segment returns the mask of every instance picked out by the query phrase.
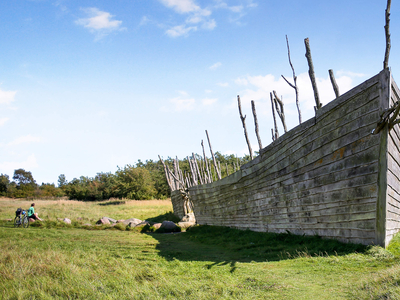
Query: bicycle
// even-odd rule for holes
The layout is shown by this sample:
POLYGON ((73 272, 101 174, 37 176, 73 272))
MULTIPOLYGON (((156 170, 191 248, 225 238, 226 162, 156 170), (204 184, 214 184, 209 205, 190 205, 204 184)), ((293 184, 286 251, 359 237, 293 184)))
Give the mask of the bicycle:
POLYGON ((24 229, 29 227, 29 219, 25 210, 17 210, 15 219, 14 220, 14 227, 18 227, 22 225, 24 229))

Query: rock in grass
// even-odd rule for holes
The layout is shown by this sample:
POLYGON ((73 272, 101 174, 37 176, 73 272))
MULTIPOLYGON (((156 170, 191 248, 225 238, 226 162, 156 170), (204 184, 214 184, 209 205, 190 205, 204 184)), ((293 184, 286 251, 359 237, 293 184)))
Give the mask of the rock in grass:
POLYGON ((142 220, 134 218, 129 218, 131 219, 128 219, 123 222, 125 225, 129 225, 130 227, 134 227, 138 224, 142 222, 142 220))
POLYGON ((170 221, 163 221, 161 227, 159 228, 162 228, 166 230, 167 231, 171 230, 172 231, 176 229, 177 227, 177 226, 174 222, 170 221))
POLYGON ((155 228, 155 229, 159 229, 161 227, 162 223, 156 223, 151 226, 155 228))
POLYGON ((117 220, 116 224, 117 223, 122 223, 126 220, 117 220))
POLYGON ((136 225, 135 227, 139 227, 149 225, 147 226, 151 226, 149 222, 147 221, 142 221, 142 222, 136 225))
POLYGON ((96 224, 101 225, 105 225, 110 224, 110 220, 109 222, 108 218, 103 218, 99 219, 96 223, 96 224))
POLYGON ((71 220, 69 218, 65 218, 64 217, 63 222, 67 224, 71 224, 71 220))
POLYGON ((111 223, 115 223, 118 221, 116 220, 108 217, 104 217, 101 219, 106 219, 111 223))

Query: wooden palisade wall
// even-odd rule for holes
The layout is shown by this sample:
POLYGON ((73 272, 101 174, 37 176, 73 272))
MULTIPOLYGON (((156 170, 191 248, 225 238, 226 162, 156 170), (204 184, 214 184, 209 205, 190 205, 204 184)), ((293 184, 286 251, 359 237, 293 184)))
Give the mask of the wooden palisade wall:
MULTIPOLYGON (((376 135, 371 134, 379 120, 381 112, 399 99, 399 91, 387 69, 317 110, 315 117, 294 128, 260 151, 260 155, 233 174, 213 183, 191 187, 189 191, 197 223, 232 227, 257 231, 282 232, 290 231, 295 234, 317 235, 328 238, 333 238, 346 242, 387 245, 395 232, 399 231, 400 199, 400 131, 397 124, 389 133, 387 127, 376 135)), ((181 216, 180 193, 176 191, 171 194, 175 213, 181 216)))

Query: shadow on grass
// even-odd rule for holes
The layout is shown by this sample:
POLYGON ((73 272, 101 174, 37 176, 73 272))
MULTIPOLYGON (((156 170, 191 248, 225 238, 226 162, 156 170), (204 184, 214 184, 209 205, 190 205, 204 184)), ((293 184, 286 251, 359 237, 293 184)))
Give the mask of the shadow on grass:
POLYGON ((112 200, 114 201, 101 202, 97 204, 101 206, 116 205, 121 205, 126 204, 126 201, 120 200, 112 200))
POLYGON ((347 244, 329 239, 323 239, 318 236, 302 236, 291 234, 290 232, 281 234, 257 232, 246 230, 241 230, 224 227, 203 225, 190 228, 188 231, 177 234, 163 234, 151 233, 151 236, 159 241, 157 248, 159 254, 168 260, 195 261, 208 261, 213 262, 206 266, 210 269, 215 266, 220 266, 229 264, 231 268, 231 273, 235 271, 237 262, 254 262, 277 261, 300 257, 323 256, 337 255, 338 256, 354 253, 364 253, 368 247, 360 244, 347 244))
POLYGON ((147 218, 146 221, 153 223, 161 223, 164 221, 171 221, 177 223, 180 221, 180 218, 175 215, 172 211, 171 211, 164 214, 151 218, 147 218))

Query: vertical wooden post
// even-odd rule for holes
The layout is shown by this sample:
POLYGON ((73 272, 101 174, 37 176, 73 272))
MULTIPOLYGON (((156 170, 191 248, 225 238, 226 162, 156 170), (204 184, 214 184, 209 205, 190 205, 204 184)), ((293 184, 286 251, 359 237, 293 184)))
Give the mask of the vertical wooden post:
POLYGON ((192 153, 193 161, 194 161, 194 165, 198 175, 199 181, 200 179, 200 184, 204 184, 204 183, 201 172, 199 168, 197 160, 194 153, 192 153))
POLYGON ((335 93, 336 98, 338 98, 340 95, 338 86, 335 79, 334 74, 332 69, 331 69, 327 72, 329 72, 330 79, 335 93))
POLYGON ((218 173, 218 169, 215 157, 213 152, 212 149, 209 137, 207 130, 204 132, 206 132, 207 138, 209 144, 210 150, 212 157, 215 169, 217 173, 218 179, 221 179, 221 175, 218 173))
POLYGON ((208 178, 208 182, 212 182, 212 178, 210 174, 209 166, 207 157, 206 157, 203 141, 202 139, 201 144, 203 152, 204 162, 205 160, 205 165, 207 173, 208 178))
POLYGON ((285 120, 284 109, 283 101, 281 101, 277 95, 276 91, 273 91, 274 95, 274 99, 275 107, 279 117, 280 117, 282 123, 284 128, 284 131, 286 134, 287 130, 286 124, 285 120), (279 107, 278 105, 279 103, 279 107))
POLYGON ((242 123, 244 129, 244 133, 245 137, 248 147, 251 160, 253 160, 253 155, 251 145, 249 140, 245 123, 245 120, 246 116, 243 117, 241 109, 241 104, 240 97, 239 95, 237 96, 239 112, 242 123))
POLYGON ((274 127, 273 137, 273 141, 279 138, 279 134, 276 120, 274 104, 274 101, 272 92, 270 92, 270 96, 272 109, 273 118, 274 122, 274 125, 275 129, 274 127))
POLYGON ((164 170, 167 182, 169 187, 170 187, 171 191, 173 191, 174 190, 172 184, 171 178, 170 177, 166 166, 163 160, 160 156, 159 154, 158 156, 159 158, 162 163, 164 170))
POLYGON ((259 129, 257 117, 255 105, 254 99, 253 101, 252 99, 251 103, 254 120, 255 126, 255 131, 259 146, 259 150, 263 149, 262 148, 262 144, 261 139, 259 135, 259 129))
POLYGON ((295 90, 296 102, 299 118, 299 122, 300 124, 302 123, 302 119, 301 114, 299 103, 299 95, 297 83, 297 76, 295 75, 295 71, 291 61, 289 44, 287 35, 286 34, 287 47, 288 51, 288 55, 289 63, 291 67, 293 75, 294 84, 292 84, 282 75, 281 75, 284 80, 295 90))
POLYGON ((385 29, 386 44, 385 55, 384 59, 383 66, 384 69, 388 68, 388 63, 391 45, 390 34, 389 30, 390 16, 391 0, 388 0, 387 3, 387 7, 385 11, 385 23, 386 23, 384 27, 385 29))
POLYGON ((303 41, 305 42, 306 52, 305 56, 306 56, 308 62, 309 68, 309 75, 312 85, 314 93, 314 96, 316 104, 315 110, 317 110, 321 108, 322 106, 322 104, 320 103, 318 90, 316 82, 314 69, 309 42, 309 39, 307 38, 303 41))

